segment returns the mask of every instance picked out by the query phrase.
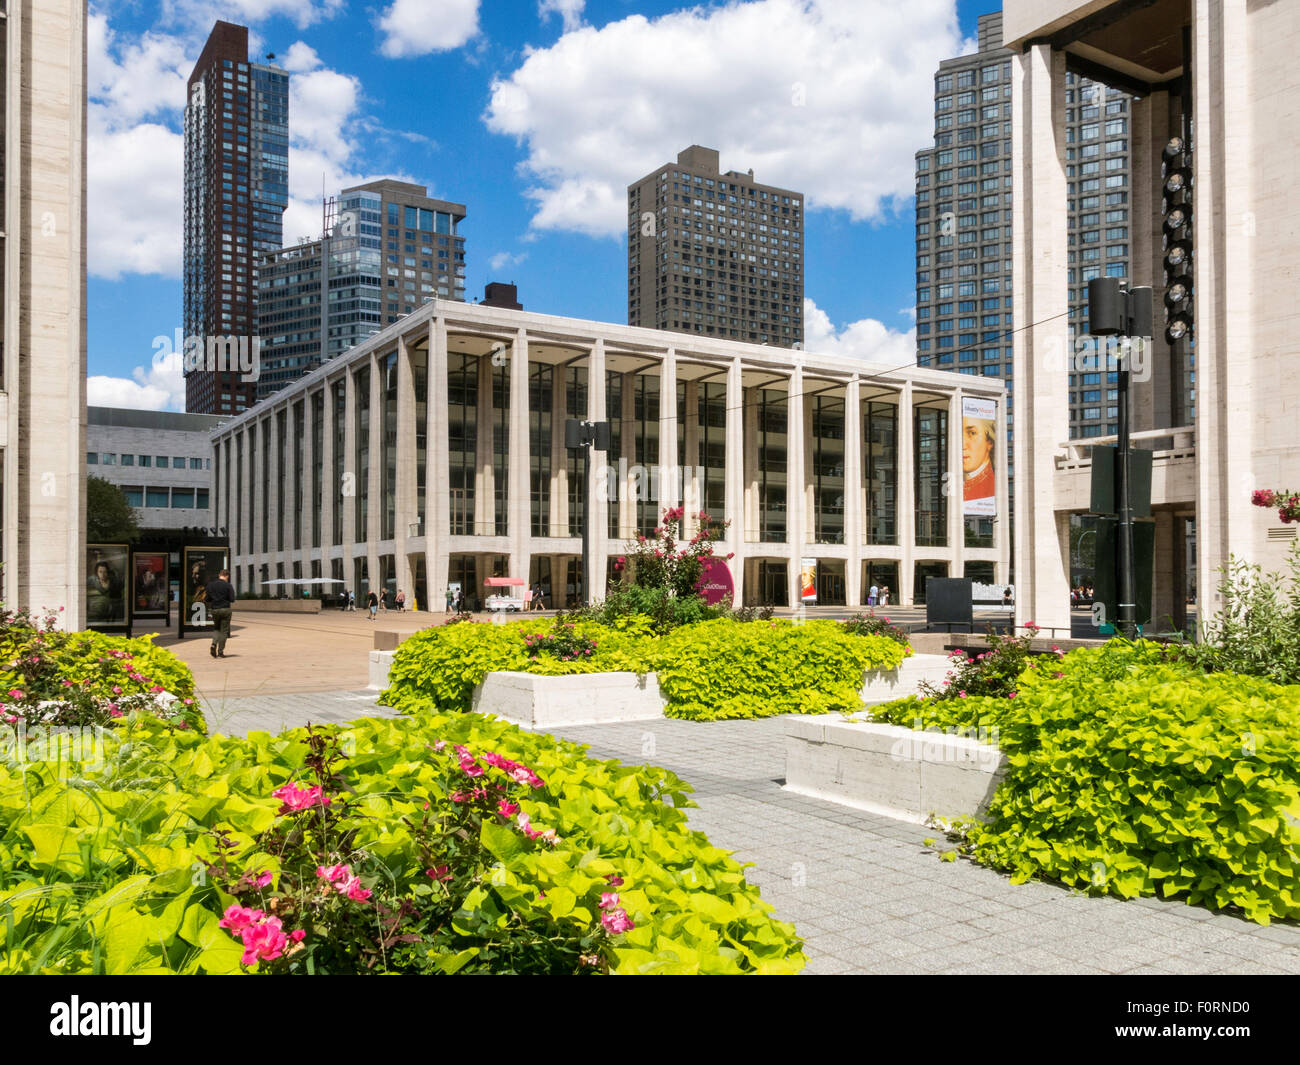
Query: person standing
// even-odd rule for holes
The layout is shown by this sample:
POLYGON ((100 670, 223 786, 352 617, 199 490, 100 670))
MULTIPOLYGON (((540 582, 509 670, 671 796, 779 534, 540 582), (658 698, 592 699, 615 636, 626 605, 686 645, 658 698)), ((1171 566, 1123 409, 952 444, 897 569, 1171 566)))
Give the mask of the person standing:
POLYGON ((451 614, 454 604, 454 594, 452 590, 449 586, 446 592, 446 613, 451 614))
POLYGON ((868 598, 868 606, 875 606, 877 601, 878 593, 878 587, 874 583, 869 587, 868 598))
POLYGON ((235 591, 230 583, 228 570, 222 570, 216 579, 207 584, 205 590, 205 600, 208 612, 214 623, 214 633, 210 648, 211 657, 221 658, 225 657, 224 649, 230 633, 230 627, 235 591))
POLYGON ((404 611, 405 598, 403 590, 398 589, 395 600, 398 613, 403 613, 404 611))
POLYGON ((369 620, 375 621, 377 616, 379 601, 377 594, 373 590, 369 593, 367 603, 369 620))
POLYGON ((886 607, 889 605, 890 591, 889 586, 883 586, 880 593, 880 601, 881 605, 886 607))
POLYGON ((355 599, 355 595, 354 591, 350 590, 347 595, 348 604, 346 608, 350 611, 356 611, 355 599))

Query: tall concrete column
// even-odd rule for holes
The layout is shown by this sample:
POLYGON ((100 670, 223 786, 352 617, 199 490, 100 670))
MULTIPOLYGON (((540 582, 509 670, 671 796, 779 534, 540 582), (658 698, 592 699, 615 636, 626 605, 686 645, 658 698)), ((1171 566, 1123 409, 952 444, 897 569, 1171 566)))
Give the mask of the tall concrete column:
POLYGON ((802 603, 800 581, 802 556, 806 550, 806 487, 805 458, 807 443, 807 432, 805 424, 805 399, 802 367, 797 363, 790 377, 787 407, 787 535, 790 552, 789 572, 790 606, 797 610, 802 603))
MULTIPOLYGON (((408 552, 408 542, 411 537, 411 526, 418 520, 418 481, 416 439, 416 408, 415 381, 411 352, 405 336, 398 338, 396 434, 395 443, 397 460, 394 509, 394 546, 396 587, 404 592, 408 603, 414 595, 414 570, 408 552)), ((427 459, 426 455, 426 485, 427 481, 427 459)))
MULTIPOLYGON (((994 521, 994 541, 998 554, 995 572, 995 583, 1005 586, 1010 584, 1011 537, 1012 529, 1010 518, 1010 473, 1008 456, 1006 460, 995 461, 996 489, 996 513, 994 521)), ((1005 394, 997 403, 996 441, 1003 442, 1008 441, 1008 398, 1005 394)), ((1001 457, 995 449, 995 455, 1001 457)))
POLYGON ((903 606, 913 606, 916 541, 915 523, 916 509, 916 495, 915 413, 912 381, 906 380, 898 393, 898 409, 896 443, 896 527, 900 551, 898 601, 903 606))
MULTIPOLYGON (((357 383, 354 369, 349 367, 344 376, 345 381, 343 483, 340 487, 341 499, 344 576, 348 588, 352 589, 356 581, 354 561, 356 556, 357 522, 356 517, 357 493, 359 489, 360 474, 356 467, 357 419, 357 383)), ((358 602, 364 602, 365 589, 358 587, 354 590, 358 602)))
POLYGON ((248 565, 253 558, 251 502, 253 498, 252 460, 250 450, 249 424, 236 438, 238 442, 236 457, 238 470, 236 487, 237 497, 235 519, 238 523, 240 552, 245 564, 245 585, 240 591, 253 591, 252 580, 248 576, 248 565))
MULTIPOLYGON (((1246 51, 1260 47, 1249 39, 1247 4, 1242 0, 1193 0, 1195 162, 1194 333, 1196 348, 1197 563, 1198 625, 1222 609, 1217 568, 1233 556, 1269 561, 1265 529, 1276 521, 1263 510, 1249 506, 1249 492, 1296 464, 1284 461, 1285 449, 1256 449, 1257 437, 1269 443, 1278 438, 1261 431, 1256 398, 1257 376, 1280 383, 1278 375, 1260 348, 1254 301, 1255 287, 1270 287, 1256 277, 1257 245, 1270 239, 1262 229, 1270 224, 1262 217, 1256 220, 1256 170, 1238 161, 1259 157, 1255 137, 1275 137, 1286 127, 1280 111, 1277 130, 1256 130, 1251 94, 1265 91, 1250 78, 1254 66, 1246 51)), ((1275 328, 1272 337, 1280 350, 1293 350, 1292 330, 1275 328)), ((1268 307, 1272 323, 1283 321, 1278 311, 1268 307)), ((1294 454, 1294 433, 1290 433, 1290 454, 1294 454)))
POLYGON ((568 452, 565 446, 565 426, 568 415, 567 408, 566 368, 562 365, 555 365, 553 369, 551 404, 552 411, 550 459, 550 481, 548 527, 548 535, 554 537, 567 536, 569 523, 568 452))
MULTIPOLYGON (((303 577, 311 576, 311 555, 313 548, 314 531, 318 519, 315 506, 316 462, 313 408, 314 398, 319 391, 305 392, 302 400, 303 418, 303 469, 299 474, 302 479, 302 506, 299 521, 299 532, 298 541, 295 545, 297 556, 303 563, 303 577)), ((328 590, 328 586, 317 585, 310 586, 312 591, 328 590)), ((329 577, 328 572, 322 571, 321 577, 329 577)))
POLYGON ((963 576, 964 571, 965 520, 963 515, 964 503, 963 435, 962 403, 963 395, 962 388, 957 388, 949 399, 948 428, 947 475, 944 482, 947 510, 947 538, 952 555, 949 570, 949 577, 963 576))
POLYGON ((1067 326, 1067 236, 1065 138, 1065 55, 1045 45, 1032 45, 1013 59, 1013 183, 1019 193, 1015 199, 1013 230, 1013 279, 1018 327, 1014 335, 1015 423, 1017 489, 1015 552, 1016 625, 1032 620, 1045 629, 1070 632, 1068 585, 1068 515, 1062 523, 1055 511, 1055 455, 1068 436, 1067 375, 1062 372, 1062 355, 1070 350, 1067 326))
POLYGON ((744 519, 740 540, 744 543, 758 542, 760 526, 759 453, 758 388, 751 387, 742 390, 745 463, 744 519))
MULTIPOLYGON (((262 571, 261 566, 266 564, 268 575, 272 575, 270 569, 271 537, 273 533, 270 510, 273 487, 271 481, 272 448, 274 440, 272 418, 259 418, 257 464, 255 475, 255 486, 258 498, 255 522, 255 540, 259 562, 258 573, 262 571)), ((265 587, 261 586, 259 578, 258 591, 270 591, 265 587)))
POLYGON ((476 426, 476 463, 475 490, 473 502, 474 535, 495 535, 494 407, 493 402, 494 374, 497 369, 493 362, 493 357, 480 357, 478 361, 476 426))
POLYGON ((679 484, 680 476, 677 440, 678 420, 676 378, 676 351, 670 346, 665 353, 660 364, 659 429, 659 492, 657 517, 661 519, 664 510, 678 506, 681 500, 679 484))
POLYGON ((295 522, 300 520, 296 506, 296 497, 299 474, 297 456, 300 438, 295 421, 295 410, 299 401, 290 401, 285 408, 285 437, 283 445, 284 477, 283 505, 281 519, 283 530, 282 539, 277 545, 280 561, 284 563, 286 578, 293 578, 292 566, 297 556, 296 551, 295 522))
POLYGON ((735 357, 728 366, 726 395, 725 462, 725 515, 731 521, 726 540, 727 551, 735 556, 730 564, 734 585, 733 606, 740 607, 744 601, 744 561, 745 542, 744 487, 744 429, 742 364, 739 357, 735 357))
POLYGON ((370 409, 368 443, 368 490, 366 502, 366 516, 367 534, 365 546, 370 587, 380 596, 385 590, 379 560, 379 543, 382 536, 382 520, 384 508, 383 485, 382 441, 384 430, 384 391, 383 362, 376 351, 371 351, 369 360, 370 374, 370 409))
POLYGON ((449 576, 450 498, 448 388, 448 359, 446 319, 439 317, 430 322, 428 342, 426 421, 426 512, 424 525, 426 549, 426 594, 429 609, 441 609, 444 605, 449 576))
POLYGON ((510 545, 509 575, 527 580, 530 574, 531 512, 529 430, 529 369, 527 332, 521 328, 512 340, 510 362, 508 472, 508 530, 510 545))
MULTIPOLYGON (((608 538, 609 495, 617 480, 610 467, 616 466, 616 457, 606 452, 593 452, 585 495, 580 505, 589 512, 583 515, 589 521, 591 562, 593 572, 592 589, 599 588, 603 599, 611 545, 608 538)), ((588 361, 587 420, 598 422, 607 421, 605 354, 603 338, 598 338, 593 342, 588 361)))
MULTIPOLYGON (((333 382, 327 379, 323 387, 323 409, 321 471, 322 502, 320 514, 322 577, 332 577, 331 554, 334 536, 334 525, 333 504, 341 486, 335 482, 334 470, 336 425, 333 392, 333 382)), ((342 590, 341 586, 328 586, 337 590, 342 590)))
POLYGON ((862 436, 860 380, 855 374, 845 386, 844 533, 847 551, 846 570, 846 602, 849 607, 861 605, 861 587, 864 525, 862 459, 862 436))

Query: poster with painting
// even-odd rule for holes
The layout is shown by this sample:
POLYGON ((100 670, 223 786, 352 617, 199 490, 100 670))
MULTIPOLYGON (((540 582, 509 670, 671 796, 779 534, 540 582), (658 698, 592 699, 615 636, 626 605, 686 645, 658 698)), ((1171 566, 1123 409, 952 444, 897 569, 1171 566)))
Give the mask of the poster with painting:
POLYGON ((136 618, 161 618, 165 622, 169 615, 168 556, 166 552, 143 551, 132 554, 133 585, 132 589, 133 613, 136 618))
POLYGON ((212 623, 205 606, 208 584, 217 578, 220 572, 227 567, 227 549, 221 548, 186 547, 183 553, 183 572, 182 595, 183 623, 186 628, 204 627, 212 623))
POLYGON ((817 601, 817 560, 813 558, 805 558, 801 560, 800 582, 801 602, 807 605, 815 605, 817 601))
POLYGON ((127 626, 127 583, 129 571, 129 545, 89 544, 87 548, 85 615, 88 628, 114 628, 127 626))
POLYGON ((996 401, 972 397, 962 397, 962 412, 963 517, 996 517, 996 401))

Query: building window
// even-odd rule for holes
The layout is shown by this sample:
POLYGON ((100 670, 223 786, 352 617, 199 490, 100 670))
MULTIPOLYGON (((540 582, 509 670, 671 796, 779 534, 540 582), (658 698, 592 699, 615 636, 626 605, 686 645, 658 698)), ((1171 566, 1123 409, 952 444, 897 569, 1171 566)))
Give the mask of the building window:
POLYGON ((87 452, 87 465, 99 465, 99 454, 94 452, 87 452))
POLYGON ((166 488, 153 488, 151 487, 146 490, 146 495, 145 506, 151 508, 162 508, 164 509, 169 507, 169 490, 166 488))
POLYGON ((176 509, 192 509, 194 505, 194 489, 177 489, 172 490, 171 501, 171 508, 176 509))

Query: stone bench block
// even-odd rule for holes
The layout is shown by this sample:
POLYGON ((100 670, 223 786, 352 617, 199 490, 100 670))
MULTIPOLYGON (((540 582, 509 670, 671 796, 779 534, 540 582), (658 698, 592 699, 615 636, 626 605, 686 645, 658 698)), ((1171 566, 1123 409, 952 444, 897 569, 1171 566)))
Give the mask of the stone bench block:
POLYGON ((475 691, 472 708, 476 712, 493 714, 528 729, 542 730, 562 726, 645 720, 662 718, 664 703, 655 674, 620 672, 548 676, 519 672, 491 672, 475 691))
POLYGON ((943 817, 982 816, 1005 772, 1005 758, 997 748, 970 737, 914 730, 887 724, 852 720, 822 721, 812 728, 810 722, 791 720, 786 730, 786 790, 921 824, 932 813, 943 817))

